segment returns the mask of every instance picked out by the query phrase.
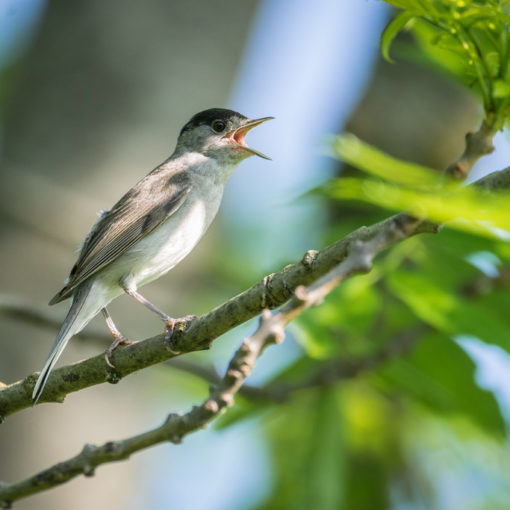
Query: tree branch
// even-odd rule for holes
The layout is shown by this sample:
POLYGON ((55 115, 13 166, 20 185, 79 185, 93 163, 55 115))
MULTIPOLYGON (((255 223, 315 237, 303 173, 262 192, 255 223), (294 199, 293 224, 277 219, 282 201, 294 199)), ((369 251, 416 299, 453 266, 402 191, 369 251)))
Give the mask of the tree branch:
MULTIPOLYGON (((46 329, 52 332, 58 331, 62 325, 63 319, 55 313, 47 306, 43 307, 25 299, 13 295, 5 294, 0 294, 0 315, 21 321, 25 324, 36 326, 41 329, 46 329)), ((104 341, 105 345, 109 345, 112 340, 111 335, 106 334, 102 334, 84 329, 73 337, 86 340, 104 341)))
MULTIPOLYGON (((10 295, 0 295, 0 314, 13 319, 22 321, 26 324, 31 324, 43 328, 48 329, 53 332, 59 330, 63 320, 47 310, 47 307, 43 308, 33 303, 18 297, 10 295)), ((211 384, 218 384, 221 379, 220 375, 212 366, 208 366, 179 357, 176 357, 163 362, 168 366, 198 377, 211 384)), ((83 330, 73 338, 85 341, 93 341, 104 348, 108 347, 111 343, 111 335, 87 330, 83 330)), ((262 397, 265 389, 254 386, 244 385, 239 392, 248 398, 258 398, 262 397)), ((0 388, 2 384, 0 381, 0 388)))
POLYGON ((493 172, 485 176, 473 183, 475 185, 483 189, 502 191, 510 189, 510 167, 509 167, 502 170, 493 172))
POLYGON ((465 150, 458 160, 447 167, 445 173, 450 176, 456 179, 461 180, 465 179, 476 162, 483 156, 491 153, 494 149, 492 141, 495 134, 501 128, 499 120, 496 116, 492 115, 483 121, 478 131, 467 133, 465 139, 465 150))
MULTIPOLYGON (((184 325, 175 334, 175 347, 182 353, 206 349, 219 336, 259 314, 263 308, 273 309, 285 303, 299 285, 308 285, 321 277, 347 257, 347 249, 353 243, 373 240, 382 232, 396 229, 401 232, 401 237, 393 239, 391 244, 420 233, 436 233, 439 229, 438 225, 400 213, 369 227, 362 227, 321 251, 308 251, 300 261, 266 277, 252 287, 206 314, 184 325)), ((175 356, 165 348, 164 335, 159 335, 119 349, 114 354, 115 371, 105 363, 103 354, 56 370, 51 374, 40 402, 62 402, 67 394, 97 384, 107 382, 116 383, 123 377, 143 368, 165 361, 175 356)), ((0 388, 0 419, 31 405, 31 395, 37 375, 33 374, 23 380, 0 388)), ((508 187, 510 182, 510 167, 480 179, 480 185, 487 189, 495 189, 499 186, 508 187)))
MULTIPOLYGON (((259 314, 263 308, 274 309, 288 300, 297 285, 306 285, 318 279, 347 256, 347 247, 354 241, 363 241, 373 239, 378 232, 398 224, 406 233, 406 237, 425 232, 437 232, 437 227, 431 223, 418 221, 404 214, 399 214, 370 227, 362 227, 343 239, 318 252, 308 251, 301 261, 264 278, 257 284, 206 314, 185 325, 175 333, 175 348, 184 353, 208 348, 211 342, 219 336, 259 314)), ((156 336, 118 349, 114 354, 115 370, 111 369, 105 362, 102 354, 53 371, 40 401, 62 402, 67 394, 97 384, 107 382, 116 383, 123 377, 148 366, 165 361, 175 356, 166 349, 163 335, 156 336)), ((31 395, 37 374, 32 374, 23 380, 0 388, 0 414, 2 418, 31 405, 31 395)))
MULTIPOLYGON (((251 400, 274 402, 280 403, 288 399, 294 392, 313 387, 334 384, 337 380, 355 378, 358 374, 373 368, 386 361, 395 357, 408 350, 422 333, 429 328, 424 323, 410 330, 406 330, 397 335, 395 339, 378 351, 362 357, 348 360, 341 358, 329 360, 319 363, 315 369, 314 373, 305 379, 294 384, 280 383, 271 383, 262 387, 243 384, 238 393, 251 400)), ((60 328, 61 320, 48 313, 43 309, 33 304, 12 296, 2 296, 0 300, 0 314, 54 330, 60 328)), ((165 365, 195 376, 211 384, 216 385, 221 381, 221 376, 214 367, 191 361, 184 358, 176 357, 166 361, 165 365)), ((105 347, 111 342, 111 337, 106 334, 83 332, 76 336, 88 341, 92 340, 105 347)))
MULTIPOLYGON (((238 393, 251 400, 260 400, 280 403, 287 399, 296 391, 322 385, 330 385, 341 379, 354 378, 360 373, 375 367, 381 363, 395 357, 410 348, 426 327, 422 325, 414 329, 404 331, 391 342, 379 351, 360 358, 346 360, 342 358, 330 360, 319 363, 313 374, 304 380, 291 385, 284 383, 269 384, 261 387, 243 384, 238 393)), ((61 324, 61 319, 55 317, 36 305, 13 296, 0 296, 0 314, 32 324, 47 328, 53 331, 58 330, 61 324)), ((195 376, 210 384, 217 385, 221 380, 221 376, 214 367, 191 361, 185 358, 176 357, 163 362, 167 366, 195 376)), ((91 332, 87 333, 83 331, 75 337, 88 341, 93 340, 99 345, 106 347, 111 343, 111 335, 91 332)))
POLYGON ((209 397, 199 406, 194 406, 188 413, 181 415, 170 413, 162 425, 147 432, 121 440, 107 442, 100 446, 86 445, 80 453, 64 462, 59 463, 20 482, 0 485, 0 504, 5 508, 10 507, 13 501, 26 497, 64 483, 81 474, 92 476, 99 465, 126 459, 135 452, 163 442, 180 443, 184 436, 205 426, 234 402, 234 397, 252 370, 258 358, 268 344, 282 342, 284 335, 284 330, 287 324, 306 309, 321 303, 326 295, 348 277, 357 273, 369 271, 373 257, 378 253, 406 236, 406 232, 398 221, 389 223, 375 236, 368 240, 353 240, 346 249, 347 254, 342 262, 307 288, 303 286, 297 287, 291 300, 273 315, 267 308, 263 310, 259 326, 255 333, 244 341, 234 355, 224 377, 218 385, 211 388, 209 397))

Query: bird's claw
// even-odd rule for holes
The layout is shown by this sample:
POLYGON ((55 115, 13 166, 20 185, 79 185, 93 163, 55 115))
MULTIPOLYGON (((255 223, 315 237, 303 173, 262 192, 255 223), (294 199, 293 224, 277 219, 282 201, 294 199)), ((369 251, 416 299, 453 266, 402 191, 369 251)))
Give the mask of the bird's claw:
POLYGON ((171 354, 176 355, 180 353, 172 348, 172 339, 175 327, 177 320, 175 319, 169 318, 166 322, 165 330, 164 335, 164 343, 166 348, 171 354))
POLYGON ((127 339, 123 336, 116 336, 112 343, 105 352, 105 361, 108 366, 114 369, 115 365, 113 364, 111 359, 112 355, 116 348, 120 345, 129 345, 135 343, 127 339))
POLYGON ((166 323, 164 341, 166 349, 172 354, 175 355, 181 354, 181 351, 175 350, 172 341, 175 330, 178 325, 187 323, 197 318, 197 315, 188 315, 183 317, 175 319, 171 318, 167 318, 166 323))

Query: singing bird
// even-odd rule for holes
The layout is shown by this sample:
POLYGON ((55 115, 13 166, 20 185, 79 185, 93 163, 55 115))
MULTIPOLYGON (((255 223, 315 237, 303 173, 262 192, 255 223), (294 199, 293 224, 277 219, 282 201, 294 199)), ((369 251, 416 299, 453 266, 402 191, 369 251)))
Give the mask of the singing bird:
POLYGON ((173 154, 131 188, 109 211, 104 211, 83 242, 77 260, 63 289, 54 296, 49 305, 71 298, 71 306, 34 387, 32 398, 34 405, 40 397, 51 371, 71 337, 81 331, 97 313, 102 312, 114 340, 105 355, 108 364, 113 350, 120 344, 129 343, 116 327, 106 307, 114 299, 125 292, 159 316, 165 322, 165 337, 168 344, 178 319, 171 318, 138 293, 138 288, 160 277, 170 270, 190 252, 202 237, 217 214, 227 180, 240 163, 249 156, 256 155, 266 159, 270 158, 246 145, 245 138, 248 131, 274 117, 267 117, 251 120, 239 113, 228 109, 212 108, 196 114, 182 128, 173 154))

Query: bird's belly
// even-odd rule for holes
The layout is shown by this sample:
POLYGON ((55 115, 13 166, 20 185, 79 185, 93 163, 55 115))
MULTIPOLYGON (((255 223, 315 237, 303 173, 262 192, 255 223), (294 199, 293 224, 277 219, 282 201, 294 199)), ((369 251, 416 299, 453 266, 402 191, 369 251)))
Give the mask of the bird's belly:
POLYGON ((141 286, 161 276, 171 269, 187 255, 199 241, 209 225, 207 218, 205 204, 201 201, 196 201, 184 211, 178 211, 132 247, 116 261, 120 282, 131 285, 141 286))

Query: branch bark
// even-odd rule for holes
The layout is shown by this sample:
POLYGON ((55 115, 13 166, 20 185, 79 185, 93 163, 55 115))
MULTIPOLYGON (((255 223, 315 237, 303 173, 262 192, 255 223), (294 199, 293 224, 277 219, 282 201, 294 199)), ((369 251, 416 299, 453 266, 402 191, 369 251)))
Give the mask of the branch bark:
POLYGON ((465 179, 476 162, 483 156, 491 153, 494 149, 492 141, 495 134, 501 127, 501 122, 496 116, 492 115, 483 121, 479 129, 475 132, 470 132, 466 134, 465 141, 465 150, 458 160, 447 167, 445 173, 450 176, 461 181, 465 179))
MULTIPOLYGON (((313 374, 303 380, 291 385, 286 383, 270 383, 264 386, 254 386, 245 384, 239 389, 239 394, 250 400, 280 403, 286 400, 297 391, 314 387, 330 385, 339 380, 353 378, 365 371, 375 368, 380 364, 405 352, 411 348, 423 332, 427 330, 427 326, 423 324, 410 330, 405 330, 396 336, 394 340, 377 352, 358 358, 346 360, 342 358, 329 360, 318 363, 313 374)), ((40 307, 21 299, 6 295, 0 297, 0 314, 55 331, 61 326, 61 320, 40 307)), ((218 385, 222 377, 213 366, 206 365, 189 360, 184 357, 177 357, 166 361, 164 365, 197 377, 212 385, 218 385)), ((75 337, 87 341, 94 341, 105 348, 111 343, 111 335, 83 331, 75 337)), ((473 286, 479 283, 473 282, 473 286)), ((374 331, 378 330, 377 326, 374 331)))

